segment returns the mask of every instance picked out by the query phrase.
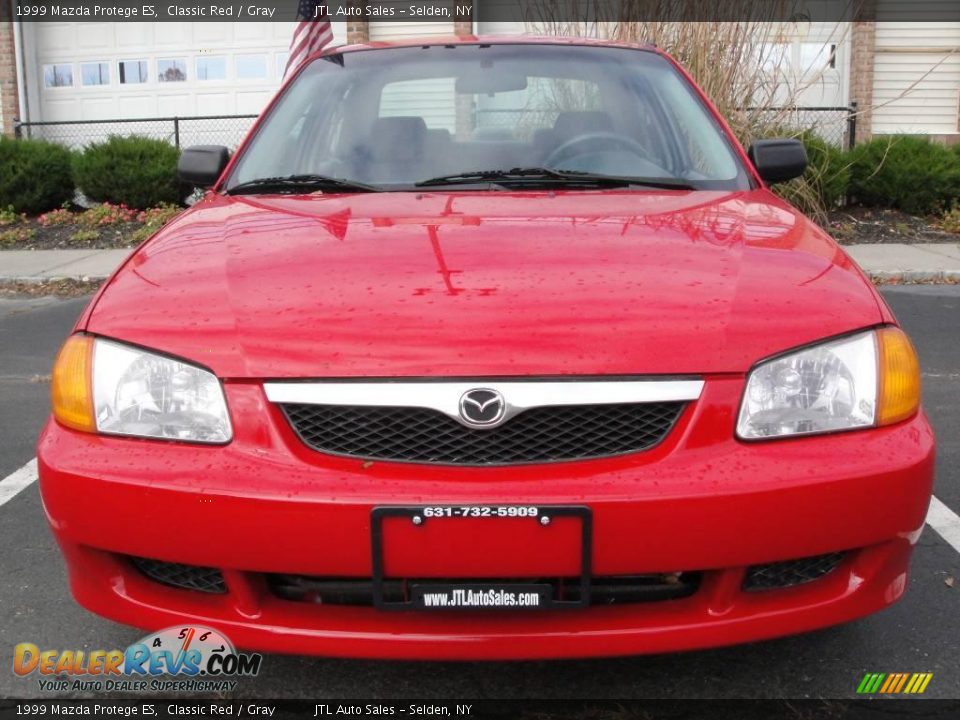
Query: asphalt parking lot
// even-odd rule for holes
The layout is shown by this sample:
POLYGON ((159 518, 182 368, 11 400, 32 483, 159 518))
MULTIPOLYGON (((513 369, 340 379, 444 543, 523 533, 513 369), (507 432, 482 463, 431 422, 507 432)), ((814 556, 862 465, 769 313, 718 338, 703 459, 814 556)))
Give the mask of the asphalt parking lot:
MULTIPOLYGON (((899 604, 861 621, 797 637, 710 651, 608 660, 513 663, 431 663, 349 661, 279 656, 266 656, 260 677, 242 682, 235 697, 380 698, 654 698, 734 697, 753 698, 850 698, 866 672, 933 672, 925 698, 958 698, 960 690, 960 553, 928 526, 915 553, 909 591, 899 604)), ((143 634, 93 616, 75 605, 70 597, 61 560, 45 523, 35 482, 0 506, 0 697, 42 697, 35 678, 21 679, 10 671, 14 644, 30 641, 43 648, 100 649, 125 647, 143 634)), ((33 458, 35 440, 47 413, 48 375, 54 354, 87 300, 48 298, 0 300, 0 502, 4 480, 33 458)), ((884 293, 919 349, 924 373, 925 404, 940 440, 935 495, 955 513, 960 513, 960 285, 890 287, 884 293)))

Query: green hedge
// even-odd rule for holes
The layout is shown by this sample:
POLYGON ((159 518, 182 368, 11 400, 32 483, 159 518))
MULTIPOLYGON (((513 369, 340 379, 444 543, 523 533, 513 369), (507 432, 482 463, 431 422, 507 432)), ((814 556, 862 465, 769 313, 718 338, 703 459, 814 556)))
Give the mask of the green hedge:
POLYGON ((808 157, 808 166, 803 178, 817 197, 825 210, 833 209, 843 202, 847 194, 851 177, 849 153, 827 142, 818 136, 808 132, 801 137, 805 145, 808 157))
POLYGON ((897 208, 907 213, 920 215, 937 213, 949 209, 960 196, 960 152, 922 138, 907 136, 891 136, 878 138, 855 147, 851 153, 850 192, 854 199, 864 205, 897 208))
POLYGON ((71 152, 65 147, 41 140, 24 139, 18 140, 0 136, 0 208, 12 207, 18 213, 39 214, 61 206, 73 197, 74 186, 71 176, 71 152))
POLYGON ((769 137, 793 137, 802 141, 807 151, 808 161, 807 169, 801 177, 786 183, 774 185, 773 190, 804 213, 822 222, 826 222, 826 213, 842 203, 847 194, 850 177, 850 160, 847 152, 829 143, 811 130, 801 132, 783 127, 770 129, 769 137))
POLYGON ((176 148, 164 141, 133 136, 129 137, 111 136, 107 141, 90 145, 73 159, 73 177, 77 185, 88 198, 96 201, 123 204, 131 208, 144 209, 164 203, 177 203, 179 199, 176 167, 179 153, 176 148))

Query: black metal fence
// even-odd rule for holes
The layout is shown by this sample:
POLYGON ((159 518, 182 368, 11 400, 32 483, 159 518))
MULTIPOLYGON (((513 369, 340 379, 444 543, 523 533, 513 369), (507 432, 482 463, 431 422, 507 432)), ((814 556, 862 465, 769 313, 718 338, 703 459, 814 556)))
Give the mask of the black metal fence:
MULTIPOLYGON (((41 138, 78 148, 94 142, 102 141, 113 135, 137 135, 164 140, 178 147, 202 144, 223 145, 234 149, 252 126, 257 116, 252 115, 232 115, 62 121, 15 122, 15 131, 18 137, 41 138)), ((857 108, 855 102, 851 106, 829 107, 789 107, 754 109, 749 112, 769 114, 776 123, 793 130, 813 132, 836 147, 852 148, 856 141, 857 108)), ((483 110, 478 112, 477 127, 489 131, 502 128, 506 132, 516 132, 518 110, 483 110)))
POLYGON ((193 145, 206 144, 223 145, 234 149, 239 144, 252 126, 258 115, 181 116, 151 118, 28 122, 14 122, 16 137, 41 138, 76 148, 105 140, 112 135, 128 136, 133 135, 155 138, 169 142, 178 148, 193 145))
POLYGON ((829 107, 806 107, 798 106, 750 109, 750 112, 765 115, 776 124, 795 131, 810 131, 832 145, 846 149, 852 148, 856 144, 857 121, 857 104, 852 102, 849 106, 829 107))

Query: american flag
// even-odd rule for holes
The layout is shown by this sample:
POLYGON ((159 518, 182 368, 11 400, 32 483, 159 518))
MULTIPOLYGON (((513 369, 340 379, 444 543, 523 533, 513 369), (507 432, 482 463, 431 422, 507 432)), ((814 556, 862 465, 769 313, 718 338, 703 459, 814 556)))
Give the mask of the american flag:
POLYGON ((300 0, 297 14, 298 22, 291 40, 288 59, 284 72, 285 76, 295 69, 311 54, 321 49, 331 41, 333 37, 331 22, 324 15, 320 15, 325 19, 318 19, 318 7, 322 4, 316 0, 300 0))

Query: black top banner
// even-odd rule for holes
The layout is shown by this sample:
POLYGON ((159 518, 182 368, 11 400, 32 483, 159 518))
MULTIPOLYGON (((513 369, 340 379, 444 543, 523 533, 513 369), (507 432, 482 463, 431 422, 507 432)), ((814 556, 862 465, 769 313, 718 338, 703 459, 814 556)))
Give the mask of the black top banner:
POLYGON ((145 698, 134 700, 0 700, 0 720, 78 716, 101 718, 131 718, 153 720, 220 717, 279 720, 294 719, 336 720, 340 718, 421 718, 427 720, 443 718, 514 720, 684 720, 784 720, 796 718, 806 720, 888 720, 892 717, 931 720, 955 720, 960 709, 960 700, 931 700, 917 701, 888 699, 877 702, 836 700, 657 700, 649 701, 627 700, 388 700, 351 699, 285 700, 201 700, 145 698))
POLYGON ((714 22, 747 21, 824 22, 859 21, 906 22, 920 21, 937 22, 960 21, 960 0, 372 0, 318 0, 314 2, 295 0, 121 0, 114 2, 97 2, 89 0, 0 0, 0 20, 10 19, 26 22, 153 22, 176 21, 287 22, 305 18, 336 21, 477 21, 550 23, 563 22, 621 22, 638 21, 714 22))

